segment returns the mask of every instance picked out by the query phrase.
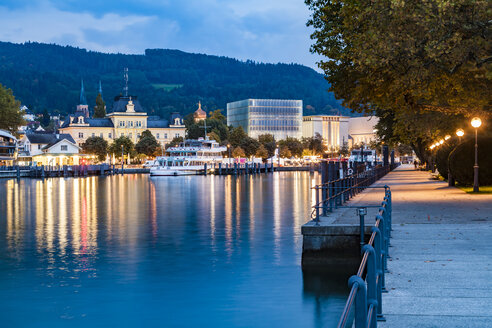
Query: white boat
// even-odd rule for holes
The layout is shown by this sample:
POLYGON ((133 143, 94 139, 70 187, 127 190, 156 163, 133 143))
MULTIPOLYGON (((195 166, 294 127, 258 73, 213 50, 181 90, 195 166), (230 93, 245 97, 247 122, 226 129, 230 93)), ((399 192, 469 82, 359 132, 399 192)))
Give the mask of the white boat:
POLYGON ((222 162, 222 152, 228 151, 226 147, 220 145, 214 140, 200 138, 197 140, 186 140, 176 147, 170 147, 165 151, 170 155, 155 158, 159 165, 150 168, 150 176, 173 176, 190 175, 205 174, 205 168, 208 172, 213 169, 214 165, 222 162))

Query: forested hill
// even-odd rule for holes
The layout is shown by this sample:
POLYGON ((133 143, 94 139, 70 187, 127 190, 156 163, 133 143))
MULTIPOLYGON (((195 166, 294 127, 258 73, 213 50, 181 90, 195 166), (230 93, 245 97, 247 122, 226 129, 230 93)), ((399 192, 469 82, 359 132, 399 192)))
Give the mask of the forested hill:
POLYGON ((196 103, 200 100, 206 110, 225 109, 227 102, 250 98, 303 99, 304 113, 308 115, 318 113, 332 114, 336 113, 349 114, 348 110, 342 108, 332 94, 327 92, 328 86, 322 75, 310 68, 296 64, 267 64, 248 61, 244 62, 232 58, 186 53, 178 50, 156 49, 147 49, 144 55, 106 54, 73 47, 29 42, 22 44, 0 42, 0 83, 13 90, 15 96, 25 105, 35 112, 41 112, 45 109, 64 114, 73 112, 79 101, 80 82, 83 78, 88 103, 91 109, 95 104, 99 81, 102 81, 103 96, 109 108, 112 104, 113 98, 122 92, 123 84, 123 67, 129 67, 129 93, 137 96, 142 104, 149 112, 166 117, 171 111, 178 111, 184 114, 190 113, 196 109, 196 103))

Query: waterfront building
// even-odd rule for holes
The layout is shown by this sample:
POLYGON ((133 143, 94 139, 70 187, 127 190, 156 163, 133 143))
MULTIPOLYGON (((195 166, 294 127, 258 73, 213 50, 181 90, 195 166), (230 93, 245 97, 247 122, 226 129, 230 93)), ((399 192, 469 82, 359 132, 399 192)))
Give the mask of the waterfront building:
POLYGON ((359 145, 363 144, 368 145, 372 141, 376 140, 376 125, 378 122, 378 118, 374 116, 367 116, 365 117, 353 117, 349 118, 348 132, 350 136, 350 146, 359 145))
POLYGON ((345 145, 348 147, 349 133, 349 117, 329 115, 314 115, 312 116, 304 116, 302 126, 302 136, 307 138, 314 137, 317 133, 321 136, 328 150, 338 150, 345 145))
POLYGON ((87 157, 84 155, 80 154, 80 148, 70 134, 61 134, 50 132, 27 132, 22 138, 19 143, 19 151, 18 162, 22 165, 47 165, 51 166, 74 165, 79 165, 81 157, 87 157))
POLYGON ((17 140, 12 134, 5 130, 0 129, 0 166, 12 166, 17 156, 17 140))
POLYGON ((255 138, 263 134, 272 134, 276 140, 286 139, 287 137, 302 138, 302 100, 268 99, 246 99, 227 104, 227 124, 236 127, 241 126, 250 137, 255 138))
POLYGON ((89 137, 101 137, 110 143, 122 136, 130 138, 132 142, 137 143, 142 132, 149 129, 160 144, 164 146, 168 143, 175 137, 185 137, 185 128, 182 116, 178 113, 172 113, 170 121, 162 119, 157 116, 149 116, 141 105, 136 96, 116 96, 112 108, 104 118, 88 118, 83 111, 76 110, 75 114, 69 115, 60 127, 60 131, 71 135, 75 141, 77 145, 81 146, 89 137))
POLYGON ((201 102, 198 102, 198 109, 194 112, 193 117, 194 117, 194 121, 197 122, 205 120, 207 118, 207 114, 206 113, 201 107, 201 102))

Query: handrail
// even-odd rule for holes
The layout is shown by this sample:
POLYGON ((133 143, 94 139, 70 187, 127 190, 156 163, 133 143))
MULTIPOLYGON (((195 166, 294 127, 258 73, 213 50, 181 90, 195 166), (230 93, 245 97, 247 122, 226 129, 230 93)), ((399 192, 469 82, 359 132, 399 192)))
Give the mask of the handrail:
POLYGON ((319 222, 320 218, 320 211, 322 211, 322 215, 326 216, 328 212, 331 212, 353 197, 367 188, 385 188, 382 186, 371 186, 374 182, 378 180, 395 168, 398 164, 376 167, 376 168, 358 173, 354 173, 341 178, 324 182, 313 187, 311 189, 315 190, 315 203, 312 207, 311 218, 315 220, 315 222, 319 222))
POLYGON ((351 289, 337 327, 340 328, 345 328, 351 310, 355 300, 355 328, 377 328, 377 321, 385 321, 382 312, 382 292, 385 291, 385 273, 387 266, 387 259, 391 225, 392 200, 390 187, 385 185, 385 196, 377 215, 369 241, 362 247, 362 258, 356 275, 351 276, 348 284, 351 289), (363 278, 365 272, 365 280, 363 278))

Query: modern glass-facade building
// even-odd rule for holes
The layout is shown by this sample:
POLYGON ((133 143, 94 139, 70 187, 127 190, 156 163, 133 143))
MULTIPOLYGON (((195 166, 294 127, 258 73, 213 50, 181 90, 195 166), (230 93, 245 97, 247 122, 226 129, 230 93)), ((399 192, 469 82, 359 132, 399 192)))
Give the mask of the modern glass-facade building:
POLYGON ((227 104, 227 124, 235 127, 242 126, 245 131, 250 137, 255 138, 263 134, 273 134, 276 140, 286 139, 287 137, 302 138, 302 100, 264 99, 247 99, 227 104))

